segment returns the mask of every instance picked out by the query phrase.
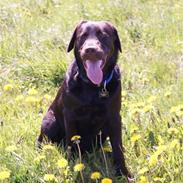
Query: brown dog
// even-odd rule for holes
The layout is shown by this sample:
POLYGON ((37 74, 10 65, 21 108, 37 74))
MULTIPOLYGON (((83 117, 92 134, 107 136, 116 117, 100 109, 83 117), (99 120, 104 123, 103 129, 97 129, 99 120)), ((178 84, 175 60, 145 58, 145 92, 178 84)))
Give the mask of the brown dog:
POLYGON ((49 108, 43 120, 41 128, 41 133, 37 141, 41 143, 45 135, 51 142, 59 144, 63 142, 66 146, 70 146, 74 148, 74 144, 71 142, 71 138, 75 135, 81 135, 81 140, 80 145, 82 152, 86 151, 90 151, 98 138, 98 146, 100 140, 105 141, 109 135, 113 151, 114 164, 118 174, 122 174, 129 178, 131 176, 126 167, 122 149, 121 119, 120 115, 121 103, 121 85, 119 68, 116 64, 119 50, 121 52, 121 46, 117 31, 111 23, 107 22, 82 21, 75 29, 68 47, 68 52, 74 48, 75 61, 71 65, 67 73, 64 81, 55 99, 49 108))

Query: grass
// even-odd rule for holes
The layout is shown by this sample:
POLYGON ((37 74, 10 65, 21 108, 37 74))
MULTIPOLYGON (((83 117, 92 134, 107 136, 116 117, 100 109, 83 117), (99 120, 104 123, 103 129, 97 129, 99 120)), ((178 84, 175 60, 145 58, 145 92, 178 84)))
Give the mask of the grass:
MULTIPOLYGON (((35 148, 35 141, 38 135, 42 118, 49 105, 54 98, 59 86, 62 81, 67 67, 73 58, 73 54, 67 54, 66 49, 73 30, 77 23, 84 19, 95 20, 109 20, 117 27, 124 51, 119 58, 119 64, 123 73, 122 82, 123 89, 122 96, 122 108, 121 112, 123 123, 123 140, 127 165, 135 178, 135 182, 144 183, 150 182, 179 183, 183 182, 183 164, 182 160, 183 150, 183 65, 183 11, 182 0, 165 1, 161 0, 116 0, 112 1, 104 0, 98 1, 70 0, 66 1, 52 0, 41 1, 35 0, 5 0, 0 2, 0 122, 0 181, 16 183, 56 181, 64 183, 81 182, 80 171, 74 171, 75 164, 79 163, 79 157, 75 157, 66 167, 60 168, 57 162, 63 158, 67 158, 64 149, 46 145, 44 150, 40 151, 35 148), (3 171, 7 171, 4 175, 3 171)), ((85 182, 101 182, 101 178, 108 177, 116 183, 125 182, 125 179, 115 177, 110 153, 105 152, 109 171, 108 175, 105 166, 105 162, 101 150, 82 157, 85 167, 82 171, 85 182), (90 180, 90 174, 95 171, 99 171, 102 176, 99 180, 90 180)))

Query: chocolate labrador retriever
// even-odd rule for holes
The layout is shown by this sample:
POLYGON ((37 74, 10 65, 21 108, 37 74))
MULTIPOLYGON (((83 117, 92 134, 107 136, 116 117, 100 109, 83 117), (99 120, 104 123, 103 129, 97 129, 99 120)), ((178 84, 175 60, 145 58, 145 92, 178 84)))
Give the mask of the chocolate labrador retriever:
POLYGON ((127 177, 131 177, 125 165, 125 161, 123 153, 122 142, 120 108, 121 110, 121 85, 119 68, 116 64, 119 50, 121 53, 121 46, 117 31, 111 23, 107 22, 82 21, 75 29, 68 47, 68 52, 74 49, 75 60, 74 60, 66 74, 65 79, 55 99, 49 108, 43 120, 41 128, 41 133, 37 141, 41 143, 45 136, 52 142, 58 144, 63 143, 70 147, 74 148, 74 144, 71 142, 71 138, 75 135, 81 135, 80 147, 82 152, 92 150, 93 146, 97 141, 99 145, 105 141, 109 136, 112 147, 115 168, 118 174, 124 175, 127 177))

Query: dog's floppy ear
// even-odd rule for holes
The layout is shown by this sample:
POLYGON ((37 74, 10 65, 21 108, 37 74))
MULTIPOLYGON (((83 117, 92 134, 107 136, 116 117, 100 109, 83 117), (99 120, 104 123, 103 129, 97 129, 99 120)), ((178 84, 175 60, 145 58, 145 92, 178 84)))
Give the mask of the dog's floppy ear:
POLYGON ((118 34, 117 29, 113 26, 115 37, 115 43, 114 41, 115 46, 119 49, 120 52, 122 52, 121 44, 118 34))
POLYGON ((114 45, 121 53, 122 51, 121 44, 118 34, 117 29, 112 25, 113 24, 107 21, 106 23, 112 28, 114 36, 114 45))
POLYGON ((70 41, 67 49, 67 52, 69 52, 74 48, 76 39, 76 35, 78 27, 82 26, 80 25, 82 24, 86 22, 87 21, 81 21, 76 27, 73 33, 70 41))
POLYGON ((69 52, 73 49, 75 44, 76 36, 77 27, 76 27, 73 33, 70 41, 67 49, 67 52, 69 52))

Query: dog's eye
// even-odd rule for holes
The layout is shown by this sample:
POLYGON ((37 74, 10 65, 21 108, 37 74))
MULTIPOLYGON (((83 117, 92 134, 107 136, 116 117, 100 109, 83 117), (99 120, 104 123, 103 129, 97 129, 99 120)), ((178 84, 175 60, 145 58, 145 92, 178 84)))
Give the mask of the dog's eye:
POLYGON ((80 35, 80 39, 85 39, 88 35, 88 33, 84 33, 80 35))
POLYGON ((105 39, 109 37, 109 35, 105 32, 101 32, 101 30, 98 34, 99 37, 103 39, 105 39))

